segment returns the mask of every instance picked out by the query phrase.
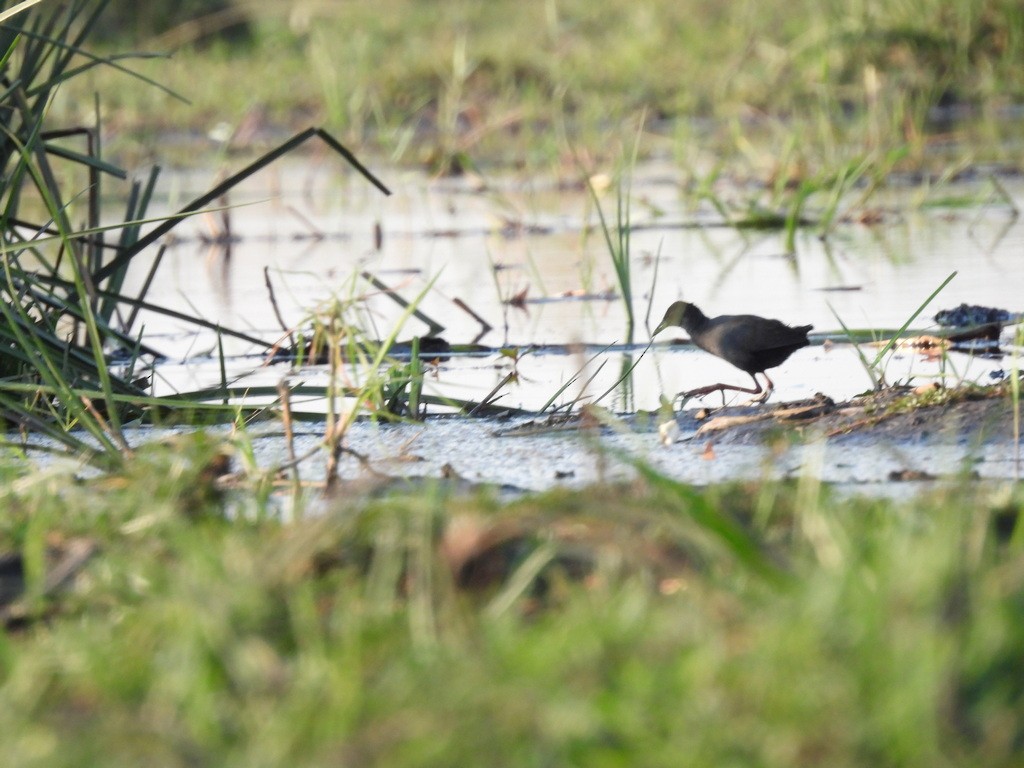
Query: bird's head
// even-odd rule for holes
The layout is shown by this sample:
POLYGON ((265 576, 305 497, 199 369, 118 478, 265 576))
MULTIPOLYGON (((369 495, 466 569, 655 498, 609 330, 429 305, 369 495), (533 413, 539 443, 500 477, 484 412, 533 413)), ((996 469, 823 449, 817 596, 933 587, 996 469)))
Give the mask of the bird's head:
POLYGON ((654 331, 651 336, 656 335, 667 328, 671 326, 685 327, 683 318, 692 313, 695 308, 693 305, 682 301, 675 301, 667 310, 663 318, 654 331))

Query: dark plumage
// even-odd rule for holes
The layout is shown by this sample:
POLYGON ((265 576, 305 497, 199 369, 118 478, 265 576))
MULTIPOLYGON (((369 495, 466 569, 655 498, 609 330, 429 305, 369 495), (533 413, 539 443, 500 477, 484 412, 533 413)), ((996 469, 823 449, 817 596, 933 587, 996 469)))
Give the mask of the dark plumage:
POLYGON ((653 335, 671 326, 683 327, 695 345, 708 352, 723 359, 752 376, 756 385, 753 389, 725 384, 716 384, 683 393, 685 397, 702 396, 715 391, 729 389, 759 395, 754 401, 763 403, 775 386, 765 371, 781 364, 796 350, 809 344, 807 334, 814 326, 791 327, 777 320, 751 315, 724 315, 708 319, 694 304, 678 301, 669 307, 653 335), (763 390, 755 375, 761 373, 767 382, 767 389, 763 390))

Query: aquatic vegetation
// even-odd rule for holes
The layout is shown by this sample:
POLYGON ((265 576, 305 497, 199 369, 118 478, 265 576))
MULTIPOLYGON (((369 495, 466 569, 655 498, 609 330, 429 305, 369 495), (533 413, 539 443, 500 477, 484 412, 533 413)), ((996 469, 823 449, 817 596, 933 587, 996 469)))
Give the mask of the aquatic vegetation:
POLYGON ((887 357, 899 342, 902 335, 938 294, 955 278, 957 273, 953 272, 943 281, 907 319, 898 331, 891 336, 876 354, 873 360, 868 360, 850 330, 839 316, 832 310, 835 317, 855 348, 863 366, 875 389, 886 386, 885 375, 885 362, 887 357))
POLYGON ((634 309, 634 295, 632 285, 632 271, 633 255, 630 248, 631 222, 631 175, 636 165, 641 143, 643 120, 641 126, 636 135, 631 154, 626 157, 616 185, 616 214, 613 226, 606 218, 601 203, 601 198, 591 176, 587 174, 585 182, 596 212, 600 227, 614 270, 626 315, 627 323, 625 339, 626 343, 632 343, 635 326, 634 309))
POLYGON ((0 356, 4 375, 0 385, 0 409, 7 427, 21 433, 23 441, 41 432, 74 453, 103 466, 115 466, 130 449, 122 433, 123 422, 145 415, 167 421, 170 412, 194 414, 211 408, 208 398, 220 398, 220 407, 230 418, 234 415, 225 374, 213 393, 197 392, 155 399, 148 391, 148 380, 161 354, 146 343, 136 325, 139 309, 170 315, 195 326, 216 329, 218 340, 228 334, 267 349, 268 343, 199 318, 164 309, 146 300, 164 251, 159 249, 137 295, 123 293, 126 273, 140 253, 155 245, 183 219, 222 197, 233 186, 311 138, 319 138, 384 193, 388 190, 344 147, 319 128, 307 129, 265 154, 170 216, 157 221, 146 218, 159 171, 155 167, 144 182, 131 182, 122 222, 100 225, 100 208, 104 179, 125 180, 128 175, 103 157, 99 116, 94 126, 51 130, 50 107, 57 87, 100 66, 127 72, 121 56, 97 57, 85 48, 107 3, 103 0, 80 0, 63 6, 46 6, 9 18, 0 29, 1 68, 12 85, 0 95, 0 105, 8 115, 0 147, 3 276, 0 280, 0 356), (68 138, 84 138, 85 152, 67 148, 68 138), (73 224, 84 212, 85 226, 73 224))

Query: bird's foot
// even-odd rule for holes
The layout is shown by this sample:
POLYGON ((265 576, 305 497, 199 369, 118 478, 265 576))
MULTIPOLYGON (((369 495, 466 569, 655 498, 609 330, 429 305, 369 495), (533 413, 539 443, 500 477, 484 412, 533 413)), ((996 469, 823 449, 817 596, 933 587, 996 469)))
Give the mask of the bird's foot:
POLYGON ((682 410, 691 398, 691 393, 687 391, 683 391, 675 394, 669 402, 671 407, 675 410, 682 410))
POLYGON ((773 390, 771 389, 764 389, 761 393, 742 404, 742 407, 746 407, 760 405, 766 402, 773 390))
POLYGON ((694 398, 698 398, 703 397, 714 392, 723 392, 723 406, 724 404, 724 389, 723 385, 717 384, 698 388, 679 393, 676 397, 682 397, 684 402, 694 398))

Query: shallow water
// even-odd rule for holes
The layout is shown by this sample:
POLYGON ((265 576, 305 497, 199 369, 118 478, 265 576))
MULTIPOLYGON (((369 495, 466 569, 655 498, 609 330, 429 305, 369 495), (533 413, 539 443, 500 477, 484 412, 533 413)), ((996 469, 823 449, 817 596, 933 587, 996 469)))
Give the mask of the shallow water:
MULTIPOLYGON (((265 284, 264 267, 269 268, 278 308, 287 326, 307 326, 310 311, 329 298, 365 295, 381 338, 400 317, 402 308, 363 281, 354 288, 353 275, 366 270, 411 301, 434 280, 419 307, 445 329, 440 334, 448 343, 519 347, 518 380, 498 402, 531 410, 543 406, 564 382, 583 371, 558 402, 574 400, 589 379, 583 401, 613 389, 601 403, 618 411, 655 408, 661 395, 719 381, 750 385, 747 375, 692 347, 668 349, 669 331, 648 351, 649 330, 672 300, 685 297, 711 314, 748 312, 816 326, 811 340, 843 338, 836 314, 851 328, 897 329, 953 270, 959 274, 912 326, 927 329, 935 310, 964 302, 1019 310, 1024 281, 1017 266, 1024 243, 1024 225, 984 178, 939 189, 907 184, 876 192, 867 205, 882 221, 877 225, 838 224, 825 240, 811 227, 799 233, 795 254, 785 255, 783 233, 725 228, 710 205, 691 206, 672 167, 657 163, 638 167, 632 182, 633 303, 638 323, 629 347, 625 314, 603 236, 585 227, 597 221, 585 190, 545 180, 508 178, 494 180, 434 179, 410 170, 377 170, 395 192, 387 199, 331 157, 313 161, 289 161, 263 171, 230 196, 230 250, 210 241, 225 230, 219 213, 202 214, 182 223, 160 269, 159 289, 152 300, 273 341, 282 336, 265 284), (952 198, 975 201, 967 207, 921 207, 918 203, 952 198), (639 358, 627 387, 614 387, 622 372, 639 358), (502 302, 525 289, 527 303, 520 309, 502 302), (490 331, 453 302, 460 300, 493 327, 490 331), (602 355, 607 345, 628 345, 602 355)), ((823 392, 839 401, 868 388, 872 384, 852 346, 802 349, 773 374, 779 399, 796 399, 823 392)), ((177 364, 161 367, 162 390, 196 388, 220 381, 213 334, 195 334, 177 323, 153 315, 146 319, 147 336, 177 364)), ((910 351, 893 354, 886 369, 888 381, 967 380, 987 383, 1006 363, 957 353, 935 361, 910 351)), ((484 398, 513 368, 512 360, 495 356, 451 358, 426 385, 437 393, 469 400, 484 398)), ((176 192, 161 203, 171 211, 212 184, 213 172, 174 173, 164 184, 176 192)), ((235 358, 230 365, 239 376, 254 370, 253 382, 275 384, 288 370, 281 366, 258 371, 259 359, 235 358)), ((1017 205, 1024 206, 1024 180, 1012 178, 1001 182, 1017 205)), ((411 318, 400 338, 426 333, 425 324, 411 318)), ((224 339, 229 355, 253 352, 243 343, 224 339)), ((305 370, 290 378, 314 383, 323 377, 318 370, 305 370)), ((607 216, 614 218, 614 191, 602 201, 607 216)))
MULTIPOLYGON (((356 422, 346 436, 346 446, 362 458, 343 457, 339 470, 341 478, 386 483, 386 478, 429 478, 456 477, 469 483, 494 485, 503 493, 544 490, 557 486, 580 487, 599 481, 621 481, 636 477, 635 461, 641 461, 668 476, 697 486, 737 480, 773 480, 792 479, 825 483, 859 493, 905 496, 944 483, 962 483, 967 476, 1001 485, 1020 477, 1012 442, 953 440, 943 443, 911 439, 876 444, 856 435, 830 439, 807 435, 805 440, 790 445, 718 444, 713 439, 684 435, 674 445, 662 445, 654 428, 604 428, 599 435, 579 430, 518 435, 515 428, 529 421, 523 418, 482 420, 440 416, 418 424, 377 424, 370 421, 356 422), (890 473, 908 472, 929 474, 933 480, 890 483, 890 473)), ((294 454, 311 456, 299 468, 303 482, 322 482, 326 463, 323 424, 298 427, 294 443, 294 454)), ((281 466, 290 458, 278 423, 250 424, 245 433, 260 467, 281 466)), ((166 437, 177 430, 128 429, 126 433, 131 445, 166 437)))
MULTIPOLYGON (((824 238, 812 227, 798 233, 795 254, 785 254, 783 233, 726 228, 710 205, 691 206, 672 167, 657 163, 638 167, 632 181, 633 304, 637 319, 631 345, 608 251, 585 190, 537 179, 435 179, 407 170, 375 169, 395 191, 386 199, 331 158, 285 162, 263 172, 230 196, 230 249, 214 241, 226 231, 220 212, 198 215, 178 227, 149 300, 273 341, 283 336, 265 281, 267 267, 279 313, 288 327, 308 327, 310 312, 332 298, 364 297, 378 338, 385 337, 403 310, 385 294, 352 275, 369 272, 410 301, 425 292, 419 308, 445 329, 438 334, 450 343, 519 348, 518 359, 496 354, 456 355, 428 367, 427 393, 479 401, 512 372, 519 374, 496 401, 505 406, 537 410, 575 375, 556 403, 594 402, 621 414, 658 408, 659 397, 717 381, 749 385, 749 377, 691 346, 670 347, 671 331, 648 349, 649 331, 671 301, 685 297, 711 314, 748 312, 815 326, 810 345, 773 372, 777 400, 802 399, 821 391, 839 402, 872 386, 854 346, 845 343, 836 314, 851 328, 898 329, 951 271, 959 274, 911 327, 929 329, 935 311, 965 302, 1020 311, 1024 285, 1018 263, 1024 246, 1024 225, 984 178, 935 190, 908 183, 880 191, 868 203, 880 224, 840 223, 824 238), (974 201, 971 205, 921 206, 940 197, 974 201), (524 306, 509 306, 507 299, 526 289, 524 306), (487 330, 454 300, 459 300, 491 326, 487 330)), ((885 478, 890 470, 915 469, 946 475, 975 460, 982 476, 1012 477, 1012 446, 890 447, 859 451, 856 462, 833 446, 792 448, 781 458, 754 446, 727 446, 715 462, 701 458, 703 447, 685 442, 664 450, 651 432, 604 437, 602 445, 633 450, 675 476, 694 482, 803 473, 812 465, 824 481, 861 483, 885 478)), ((480 421, 439 421, 424 426, 356 427, 351 446, 385 463, 413 437, 422 462, 398 462, 402 475, 432 473, 448 462, 467 477, 534 488, 558 482, 588 482, 616 463, 597 459, 579 436, 496 439, 480 421)), ((153 314, 145 318, 148 342, 170 358, 157 370, 156 392, 187 391, 220 383, 216 337, 153 314)), ((990 382, 1012 366, 1011 361, 954 353, 933 360, 909 349, 891 354, 884 368, 888 382, 990 382)), ((263 366, 259 350, 225 337, 229 380, 251 386, 328 383, 323 367, 263 366)), ((173 211, 214 183, 213 172, 172 173, 162 212, 173 211)), ((1017 207, 1024 206, 1024 179, 1000 180, 1017 207)), ((282 444, 270 438, 261 441, 267 461, 284 460, 282 444)), ((410 318, 398 338, 425 334, 425 324, 410 318)), ((300 410, 323 410, 322 400, 293 403, 300 410)), ((603 199, 606 215, 614 218, 614 192, 603 199)), ((346 373, 358 382, 365 372, 354 368, 346 373)))

